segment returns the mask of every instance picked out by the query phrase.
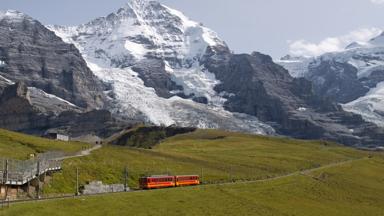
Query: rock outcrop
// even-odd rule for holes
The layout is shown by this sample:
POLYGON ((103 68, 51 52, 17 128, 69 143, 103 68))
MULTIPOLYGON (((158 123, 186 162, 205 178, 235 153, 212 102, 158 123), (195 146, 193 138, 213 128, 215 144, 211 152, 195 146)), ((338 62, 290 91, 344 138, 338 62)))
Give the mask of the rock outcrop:
MULTIPOLYGON (((310 64, 308 73, 305 77, 309 80, 313 82, 314 86, 315 94, 321 96, 326 97, 333 101, 340 103, 346 103, 357 99, 365 95, 371 88, 363 82, 359 81, 357 68, 347 63, 338 62, 333 60, 326 60, 320 62, 317 64, 314 63, 310 64)), ((376 84, 372 83, 371 86, 376 84)))
POLYGON ((119 120, 113 117, 109 111, 103 110, 85 111, 87 110, 68 105, 66 101, 62 101, 56 98, 46 99, 48 98, 40 98, 35 95, 31 97, 33 94, 24 83, 20 82, 6 87, 0 97, 0 128, 23 132, 31 134, 42 135, 48 131, 53 129, 59 131, 72 137, 78 137, 91 134, 100 137, 105 138, 127 127, 138 122, 130 122, 119 120), (65 108, 66 111, 58 112, 61 108, 65 108), (37 103, 44 100, 45 103, 37 103), (35 102, 37 98, 39 101, 35 102))
POLYGON ((47 125, 49 120, 49 116, 41 113, 35 108, 31 105, 31 101, 29 96, 29 92, 27 86, 23 83, 19 83, 6 87, 0 97, 0 127, 12 130, 18 131, 26 129, 34 131, 44 130, 47 125))

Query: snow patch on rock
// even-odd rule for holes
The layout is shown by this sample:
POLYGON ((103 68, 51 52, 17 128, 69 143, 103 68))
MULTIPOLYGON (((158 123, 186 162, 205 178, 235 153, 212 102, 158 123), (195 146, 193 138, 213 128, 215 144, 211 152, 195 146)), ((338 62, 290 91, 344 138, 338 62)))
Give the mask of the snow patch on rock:
POLYGON ((14 82, 0 75, 0 81, 2 81, 6 83, 7 84, 11 84, 9 85, 16 84, 14 82))
POLYGON ((44 98, 61 102, 66 104, 70 106, 78 108, 76 105, 55 95, 47 93, 44 91, 40 89, 33 87, 28 87, 28 90, 34 92, 35 95, 39 95, 44 98))

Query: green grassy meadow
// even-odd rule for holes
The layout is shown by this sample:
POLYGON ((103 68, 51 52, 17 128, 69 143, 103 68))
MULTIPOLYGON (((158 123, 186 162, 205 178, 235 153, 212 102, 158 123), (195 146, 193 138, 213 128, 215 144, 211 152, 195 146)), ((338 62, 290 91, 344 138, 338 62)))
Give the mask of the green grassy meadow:
POLYGON ((380 156, 374 158, 352 162, 344 165, 328 168, 303 175, 298 174, 293 176, 264 182, 231 184, 232 185, 211 185, 195 187, 170 189, 105 195, 89 197, 82 197, 59 200, 11 205, 9 209, 2 210, 3 215, 74 215, 178 215, 232 215, 289 216, 293 215, 298 216, 380 216, 384 215, 384 175, 384 159, 380 156))
POLYGON ((41 153, 51 151, 63 151, 67 153, 73 153, 79 151, 85 147, 90 147, 90 145, 82 143, 76 142, 65 142, 53 140, 46 139, 42 138, 9 131, 0 129, 0 157, 16 159, 28 159, 30 154, 41 153))
POLYGON ((233 180, 250 180, 263 179, 321 166, 332 163, 365 157, 367 157, 368 153, 356 150, 331 143, 316 141, 302 141, 279 138, 273 138, 210 130, 199 130, 188 134, 180 135, 164 140, 161 144, 150 150, 113 146, 107 146, 94 152, 86 157, 70 159, 64 162, 63 171, 54 175, 53 181, 43 189, 46 194, 64 194, 73 193, 76 183, 76 169, 79 169, 80 185, 90 181, 99 180, 109 184, 123 183, 123 171, 126 166, 129 171, 129 187, 138 188, 138 178, 142 175, 159 175, 163 174, 180 175, 198 174, 202 176, 203 182, 227 182, 233 180))
MULTIPOLYGON (((129 185, 132 189, 137 187, 138 178, 142 175, 150 175, 171 174, 175 175, 190 174, 202 175, 203 182, 208 183, 213 182, 225 184, 205 185, 194 187, 176 188, 73 198, 47 201, 12 204, 10 208, 0 209, 0 215, 125 215, 230 215, 333 216, 384 216, 384 154, 362 151, 323 141, 305 141, 283 138, 274 138, 212 130, 198 130, 191 133, 176 136, 166 139, 152 149, 139 149, 107 145, 88 156, 65 160, 62 171, 54 174, 50 182, 43 187, 43 195, 49 196, 63 194, 73 194, 75 190, 76 168, 80 171, 80 184, 84 184, 88 181, 101 180, 106 184, 123 183, 123 171, 126 166, 129 171, 129 185), (242 180, 260 180, 247 183, 242 180), (314 170, 306 170, 321 167, 314 170)), ((70 152, 77 150, 83 144, 56 142, 0 130, 0 152, 16 158, 22 158, 27 153, 59 149, 70 152)))

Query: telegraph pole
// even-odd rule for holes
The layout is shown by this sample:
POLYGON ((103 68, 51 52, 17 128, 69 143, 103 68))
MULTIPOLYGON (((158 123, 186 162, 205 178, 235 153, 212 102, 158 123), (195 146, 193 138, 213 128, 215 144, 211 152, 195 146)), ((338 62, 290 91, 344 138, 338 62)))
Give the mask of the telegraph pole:
POLYGON ((203 184, 203 168, 201 168, 201 174, 200 179, 200 183, 203 184))
POLYGON ((124 172, 124 191, 127 192, 128 190, 128 169, 126 165, 124 172))
POLYGON ((8 184, 7 186, 8 178, 9 166, 9 162, 7 159, 5 162, 5 175, 4 173, 5 181, 4 183, 5 187, 5 199, 9 198, 8 197, 8 184))
POLYGON ((37 161, 37 172, 36 176, 37 182, 36 195, 37 197, 35 198, 40 199, 40 161, 41 160, 37 161))
POLYGON ((79 170, 80 169, 76 168, 76 194, 74 195, 78 196, 79 194, 79 170))

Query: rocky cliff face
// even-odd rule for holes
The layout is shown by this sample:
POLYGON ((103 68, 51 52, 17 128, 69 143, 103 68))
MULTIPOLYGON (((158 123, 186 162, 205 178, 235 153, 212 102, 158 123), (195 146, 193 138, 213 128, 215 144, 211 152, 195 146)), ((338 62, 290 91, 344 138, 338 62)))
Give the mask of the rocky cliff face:
POLYGON ((312 83, 302 78, 292 78, 284 68, 274 63, 270 57, 259 53, 238 55, 234 55, 224 50, 220 52, 212 52, 206 56, 204 63, 208 70, 213 72, 221 82, 214 89, 226 96, 225 106, 229 111, 245 113, 256 116, 257 118, 274 126, 278 133, 298 138, 311 139, 326 139, 352 145, 377 144, 381 142, 379 137, 383 137, 383 130, 372 124, 366 122, 358 115, 346 112, 333 101, 315 94, 312 83))
POLYGON ((306 76, 307 79, 313 81, 315 89, 317 95, 327 97, 336 102, 341 103, 347 103, 365 95, 370 89, 365 83, 359 81, 358 75, 358 70, 354 67, 347 63, 339 62, 331 60, 320 61, 317 65, 313 63, 309 66, 309 70, 306 76))
POLYGON ((13 81, 22 81, 28 86, 40 89, 47 93, 55 95, 81 107, 92 109, 102 107, 105 100, 102 92, 105 88, 102 83, 98 80, 88 68, 80 53, 73 45, 64 43, 60 38, 37 21, 28 16, 16 11, 8 11, 0 16, 0 60, 5 63, 0 69, 0 76, 13 81))

